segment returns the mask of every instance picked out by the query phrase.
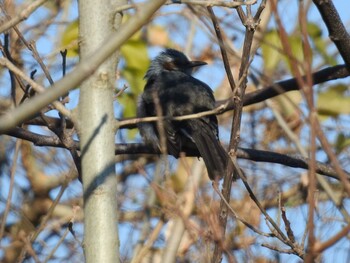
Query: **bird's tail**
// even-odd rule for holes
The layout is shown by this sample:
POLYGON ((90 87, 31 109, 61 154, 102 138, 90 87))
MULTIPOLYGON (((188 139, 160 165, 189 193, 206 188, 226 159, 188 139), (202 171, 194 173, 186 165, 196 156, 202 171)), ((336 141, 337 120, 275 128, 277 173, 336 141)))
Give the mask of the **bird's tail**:
POLYGON ((195 129, 193 129, 191 134, 200 154, 204 161, 207 168, 209 178, 212 180, 216 180, 220 179, 228 173, 232 175, 233 169, 233 164, 228 154, 219 141, 209 125, 205 124, 203 126, 202 120, 199 119, 194 122, 200 122, 190 126, 195 127, 195 129))

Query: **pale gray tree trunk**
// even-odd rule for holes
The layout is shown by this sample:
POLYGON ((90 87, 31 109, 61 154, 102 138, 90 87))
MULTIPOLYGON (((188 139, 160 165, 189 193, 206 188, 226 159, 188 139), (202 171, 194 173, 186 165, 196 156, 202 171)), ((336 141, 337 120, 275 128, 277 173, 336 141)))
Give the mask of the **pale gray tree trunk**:
MULTIPOLYGON (((113 95, 117 58, 115 54, 104 62, 88 80, 84 81, 80 88, 79 117, 79 127, 81 147, 82 174, 84 193, 84 245, 85 261, 94 263, 98 262, 111 263, 119 262, 119 244, 117 214, 116 191, 117 182, 115 174, 114 153, 115 137, 114 128, 113 95)), ((111 13, 118 1, 114 1, 112 6, 110 0, 80 0, 79 5, 80 37, 80 58, 82 63, 98 49, 101 45, 111 34, 115 26, 119 26, 121 20, 119 14, 115 16, 111 13)))

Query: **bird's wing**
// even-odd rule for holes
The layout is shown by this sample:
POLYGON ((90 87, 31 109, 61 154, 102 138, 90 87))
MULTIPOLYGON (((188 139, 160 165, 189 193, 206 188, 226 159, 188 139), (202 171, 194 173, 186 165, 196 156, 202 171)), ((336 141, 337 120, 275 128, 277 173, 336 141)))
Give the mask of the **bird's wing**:
MULTIPOLYGON (((154 128, 154 124, 150 122, 141 122, 137 124, 137 125, 140 131, 141 136, 143 137, 146 143, 151 144, 155 147, 159 147, 159 140, 156 134, 156 132, 154 128)), ((147 111, 147 104, 144 99, 142 95, 141 95, 138 100, 137 111, 137 117, 140 118, 150 116, 148 112, 147 111)))

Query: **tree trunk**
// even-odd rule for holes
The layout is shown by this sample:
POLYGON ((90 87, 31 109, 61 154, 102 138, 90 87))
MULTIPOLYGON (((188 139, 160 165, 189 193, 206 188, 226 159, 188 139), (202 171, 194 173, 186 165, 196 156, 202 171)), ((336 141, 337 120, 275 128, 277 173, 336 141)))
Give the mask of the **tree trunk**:
MULTIPOLYGON (((118 57, 114 55, 104 62, 92 76, 82 84, 80 91, 79 114, 79 127, 81 146, 82 175, 84 192, 84 226, 84 250, 86 262, 119 262, 119 244, 117 214, 116 191, 117 182, 115 174, 114 149, 115 140, 114 133, 113 90, 115 79, 115 71, 118 57)), ((97 50, 101 45, 112 33, 114 26, 119 26, 121 19, 119 13, 115 16, 110 12, 114 9, 107 0, 98 1, 92 0, 79 1, 80 43, 80 58, 82 62, 97 50)))

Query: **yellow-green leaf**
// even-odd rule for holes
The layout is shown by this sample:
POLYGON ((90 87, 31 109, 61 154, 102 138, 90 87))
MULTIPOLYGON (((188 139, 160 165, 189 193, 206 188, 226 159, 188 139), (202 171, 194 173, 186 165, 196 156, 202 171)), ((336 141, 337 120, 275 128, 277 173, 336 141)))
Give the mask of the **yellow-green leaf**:
POLYGON ((67 56, 70 57, 74 57, 79 55, 78 37, 79 33, 79 24, 78 20, 74 21, 68 25, 62 36, 61 41, 61 49, 67 49, 67 56))
POLYGON ((308 23, 307 26, 307 31, 313 43, 315 50, 315 52, 318 52, 327 64, 332 65, 336 65, 337 63, 336 59, 332 56, 329 55, 329 50, 327 50, 328 46, 327 41, 322 36, 322 29, 317 24, 313 23, 308 23))
POLYGON ((310 37, 315 38, 321 38, 322 36, 322 30, 319 26, 318 24, 313 23, 309 22, 308 24, 307 22, 307 33, 308 33, 310 37))
POLYGON ((142 39, 141 34, 135 34, 132 39, 129 39, 121 48, 121 53, 125 61, 125 66, 121 70, 121 74, 128 84, 130 89, 118 98, 120 103, 124 107, 123 116, 126 117, 134 117, 136 114, 136 101, 138 96, 143 90, 145 83, 144 76, 150 64, 150 60, 148 56, 147 46, 144 40, 142 39))
POLYGON ((342 133, 338 134, 335 144, 336 153, 340 153, 345 149, 350 146, 350 135, 346 135, 342 133))
MULTIPOLYGON (((304 58, 302 43, 300 36, 292 35, 294 36, 290 36, 288 40, 290 45, 293 57, 293 59, 295 59, 299 62, 303 62, 304 58)), ((291 66, 290 59, 285 56, 284 57, 286 63, 289 67, 290 70, 291 68, 291 66)), ((302 68, 301 69, 302 71, 302 68)))
POLYGON ((318 94, 317 105, 318 114, 322 117, 331 117, 331 116, 335 117, 341 114, 350 114, 350 98, 349 91, 349 87, 345 85, 340 84, 338 85, 332 86, 325 91, 318 94))
POLYGON ((279 36, 277 32, 278 31, 269 31, 264 35, 264 39, 262 44, 261 47, 262 51, 262 55, 264 62, 265 70, 270 71, 274 70, 278 65, 278 64, 281 60, 282 56, 281 51, 281 44, 279 36))
POLYGON ((292 92, 285 93, 272 99, 275 102, 278 109, 282 116, 287 119, 292 117, 297 116, 299 117, 298 110, 298 106, 302 99, 302 97, 299 91, 290 91, 292 92))

